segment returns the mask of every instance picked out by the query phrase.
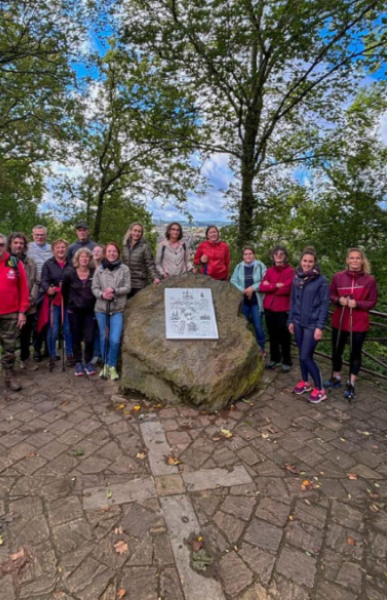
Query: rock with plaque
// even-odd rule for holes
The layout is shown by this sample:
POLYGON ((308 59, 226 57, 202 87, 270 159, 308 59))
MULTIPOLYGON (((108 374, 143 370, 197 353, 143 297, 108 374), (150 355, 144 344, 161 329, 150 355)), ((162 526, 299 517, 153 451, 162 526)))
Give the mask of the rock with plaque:
POLYGON ((139 392, 150 399, 167 404, 187 403, 211 411, 216 411, 245 396, 255 389, 262 375, 263 365, 255 336, 247 326, 247 321, 240 313, 241 294, 228 282, 214 280, 204 275, 190 275, 183 277, 169 277, 158 285, 149 285, 128 302, 126 313, 122 352, 122 375, 120 385, 122 390, 139 392))

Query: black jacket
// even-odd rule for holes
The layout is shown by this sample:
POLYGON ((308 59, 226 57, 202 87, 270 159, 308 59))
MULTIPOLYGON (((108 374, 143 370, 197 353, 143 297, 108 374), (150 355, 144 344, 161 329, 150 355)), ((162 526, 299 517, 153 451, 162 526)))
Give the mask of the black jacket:
POLYGON ((62 287, 62 291, 65 305, 71 310, 93 311, 95 305, 96 299, 91 290, 91 286, 94 273, 92 268, 86 281, 82 281, 79 277, 75 268, 71 267, 65 271, 62 287))
POLYGON ((41 279, 41 287, 46 293, 51 285, 53 285, 58 288, 63 280, 64 275, 69 267, 68 261, 66 261, 65 267, 62 269, 53 256, 45 262, 42 268, 41 279))
POLYGON ((86 248, 90 250, 91 252, 97 245, 97 243, 90 239, 87 240, 83 242, 79 241, 74 242, 70 245, 68 249, 67 255, 67 259, 71 264, 72 267, 72 260, 74 257, 76 252, 80 249, 86 248))
POLYGON ((296 287, 293 282, 291 293, 290 311, 289 316, 288 323, 295 323, 305 328, 316 329, 314 328, 324 329, 328 317, 329 303, 329 290, 327 278, 319 274, 316 278, 305 284, 305 287, 296 287))

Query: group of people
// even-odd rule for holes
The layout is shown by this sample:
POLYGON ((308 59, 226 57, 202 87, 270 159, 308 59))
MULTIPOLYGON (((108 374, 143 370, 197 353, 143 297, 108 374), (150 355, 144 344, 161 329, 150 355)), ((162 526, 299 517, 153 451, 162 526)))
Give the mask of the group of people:
MULTIPOLYGON (((21 387, 14 373, 16 343, 20 342, 20 368, 34 371, 42 359, 43 341, 49 358, 48 364, 51 371, 60 358, 57 354, 57 342, 60 331, 68 366, 75 366, 75 377, 96 375, 98 362, 102 363, 100 377, 118 379, 117 365, 123 328, 123 313, 127 302, 151 282, 156 285, 164 278, 199 272, 214 279, 225 281, 229 280, 230 254, 228 245, 221 240, 218 228, 214 226, 207 227, 205 240, 199 244, 193 259, 189 246, 183 239, 183 229, 177 221, 168 225, 164 240, 158 244, 155 259, 144 237, 144 227, 139 223, 132 224, 124 237, 122 257, 119 245, 112 241, 103 246, 90 239, 88 224, 82 221, 76 225, 77 241, 70 245, 63 238, 47 244, 47 229, 40 225, 33 228, 33 242, 29 243, 24 233, 0 234, 0 339, 2 346, 1 362, 7 387, 16 391, 21 387), (32 341, 34 355, 29 355, 32 341)), ((243 248, 242 260, 235 268, 230 281, 241 293, 241 312, 253 326, 262 357, 266 360, 264 320, 269 335, 270 355, 265 366, 271 370, 281 366, 283 373, 291 370, 291 335, 296 336, 302 380, 293 388, 296 395, 307 393, 309 402, 318 403, 327 398, 325 388, 339 388, 342 384, 342 359, 346 341, 350 341, 350 375, 344 394, 349 399, 355 398, 355 382, 361 366, 361 351, 369 325, 369 312, 377 302, 376 280, 370 275, 370 266, 362 250, 353 248, 347 253, 345 270, 335 275, 330 285, 320 272, 314 248, 305 248, 296 271, 289 263, 287 248, 277 244, 271 251, 272 266, 268 268, 256 258, 253 246, 243 248), (314 359, 314 352, 327 322, 330 301, 335 307, 332 319, 332 378, 323 384, 319 368, 314 359)))

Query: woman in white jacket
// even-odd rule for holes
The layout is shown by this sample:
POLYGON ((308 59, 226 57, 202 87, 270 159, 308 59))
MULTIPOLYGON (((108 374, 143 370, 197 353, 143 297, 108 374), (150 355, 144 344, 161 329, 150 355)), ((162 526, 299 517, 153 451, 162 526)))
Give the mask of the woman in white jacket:
POLYGON ((243 261, 236 266, 230 281, 239 290, 243 293, 242 311, 247 320, 253 324, 258 344, 261 350, 262 358, 266 357, 265 348, 265 334, 263 324, 263 296, 258 291, 259 286, 266 272, 266 268, 264 264, 255 258, 255 252, 254 248, 250 246, 246 246, 243 250, 243 261))
POLYGON ((95 308, 95 312, 100 334, 100 342, 104 366, 99 376, 115 380, 119 378, 116 368, 118 359, 123 327, 123 312, 125 308, 127 296, 131 289, 130 272, 128 267, 120 261, 120 247, 114 242, 110 242, 105 246, 104 257, 101 264, 94 273, 92 285, 92 292, 97 299, 95 308), (109 337, 105 338, 108 330, 109 337))

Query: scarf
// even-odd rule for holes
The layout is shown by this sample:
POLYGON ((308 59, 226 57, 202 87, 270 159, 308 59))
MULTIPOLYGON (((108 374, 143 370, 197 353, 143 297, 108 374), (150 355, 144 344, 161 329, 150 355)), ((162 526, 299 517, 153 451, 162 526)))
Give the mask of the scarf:
POLYGON ((106 259, 104 259, 101 263, 104 269, 106 268, 110 271, 112 271, 116 269, 117 268, 119 268, 122 263, 123 262, 119 259, 115 260, 116 261, 111 262, 106 259))
POLYGON ((309 282, 315 279, 320 275, 320 269, 316 264, 312 269, 305 273, 300 266, 297 268, 295 277, 293 281, 293 285, 298 288, 302 288, 309 282))

